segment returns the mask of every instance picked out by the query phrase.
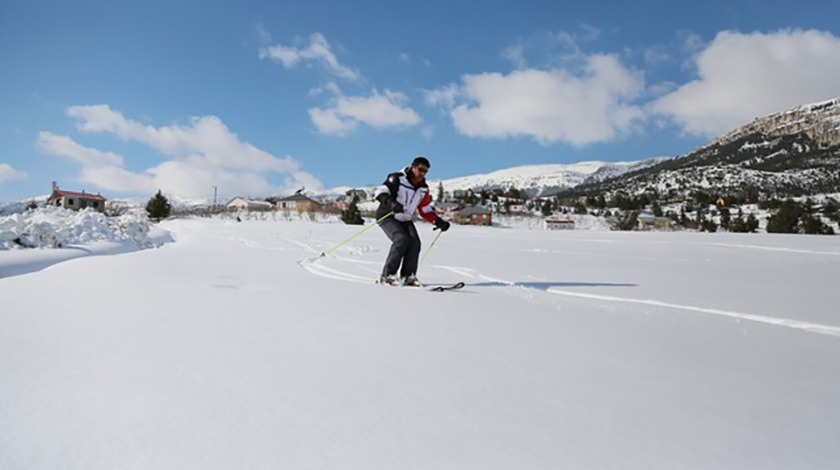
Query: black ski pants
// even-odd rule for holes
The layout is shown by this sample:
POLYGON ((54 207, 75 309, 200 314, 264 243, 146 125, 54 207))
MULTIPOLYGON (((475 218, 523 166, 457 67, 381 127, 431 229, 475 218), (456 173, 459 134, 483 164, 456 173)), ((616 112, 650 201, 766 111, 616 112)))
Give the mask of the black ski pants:
POLYGON ((392 242, 382 273, 383 276, 395 275, 399 268, 401 277, 406 277, 411 275, 415 275, 418 268, 418 260, 421 249, 421 242, 415 226, 413 222, 402 222, 390 217, 379 223, 381 228, 392 242))

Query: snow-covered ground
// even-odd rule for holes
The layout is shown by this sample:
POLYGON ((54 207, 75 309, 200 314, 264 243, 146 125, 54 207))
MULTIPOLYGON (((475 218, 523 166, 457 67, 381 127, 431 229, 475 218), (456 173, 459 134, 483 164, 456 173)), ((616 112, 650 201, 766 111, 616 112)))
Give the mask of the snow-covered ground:
MULTIPOLYGON (((161 223, 175 242, 116 256, 89 256, 55 264, 43 270, 0 278, 0 469, 216 468, 373 469, 675 469, 831 469, 840 461, 840 311, 836 296, 840 251, 836 237, 730 234, 557 231, 455 226, 440 237, 419 271, 427 282, 467 281, 463 291, 441 293, 373 285, 389 244, 375 227, 323 258, 317 256, 363 227, 309 221, 180 219, 161 223)), ((419 228, 427 248, 437 233, 423 223, 419 228)), ((24 250, 3 250, 0 260, 24 250)))

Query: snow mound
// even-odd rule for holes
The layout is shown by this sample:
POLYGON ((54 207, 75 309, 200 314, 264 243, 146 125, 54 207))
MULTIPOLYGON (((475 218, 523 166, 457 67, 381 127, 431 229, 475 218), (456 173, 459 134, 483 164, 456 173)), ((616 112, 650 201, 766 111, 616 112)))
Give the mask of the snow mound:
POLYGON ((90 209, 75 212, 62 208, 49 206, 0 218, 0 249, 31 248, 57 248, 103 241, 121 243, 133 243, 142 248, 155 246, 149 236, 150 223, 145 213, 141 210, 135 210, 118 217, 110 217, 90 209))

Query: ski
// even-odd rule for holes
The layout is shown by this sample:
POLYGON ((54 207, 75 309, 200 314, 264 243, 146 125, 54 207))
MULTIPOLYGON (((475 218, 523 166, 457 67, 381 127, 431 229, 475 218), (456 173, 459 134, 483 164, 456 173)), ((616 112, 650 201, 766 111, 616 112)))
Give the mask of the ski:
POLYGON ((413 285, 393 284, 377 282, 377 284, 395 287, 410 288, 421 288, 428 291, 433 292, 442 292, 449 291, 458 290, 466 286, 465 282, 459 282, 451 284, 427 284, 413 285))
POLYGON ((422 287, 429 291, 434 292, 442 292, 456 290, 460 289, 466 286, 464 282, 458 282, 453 284, 444 284, 436 285, 424 284, 422 287))

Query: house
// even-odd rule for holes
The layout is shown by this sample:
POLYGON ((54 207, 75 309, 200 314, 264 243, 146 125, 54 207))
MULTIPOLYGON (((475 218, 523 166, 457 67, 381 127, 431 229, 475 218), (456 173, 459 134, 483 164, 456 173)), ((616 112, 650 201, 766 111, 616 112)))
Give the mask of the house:
POLYGON ((636 226, 636 230, 673 230, 677 222, 668 217, 659 217, 648 214, 639 214, 637 217, 636 226))
POLYGON ((527 207, 525 204, 516 203, 512 203, 506 207, 509 213, 524 213, 528 212, 527 207))
POLYGON ((54 181, 52 192, 47 201, 47 204, 72 210, 81 210, 90 207, 100 212, 104 212, 107 199, 99 194, 86 193, 85 191, 80 192, 67 191, 59 189, 58 185, 54 181))
POLYGON ((269 202, 261 200, 253 200, 242 197, 235 197, 226 204, 226 209, 230 211, 270 211, 275 207, 269 202))
POLYGON ((459 203, 453 202, 436 202, 434 205, 435 211, 437 214, 447 219, 454 219, 458 210, 459 210, 463 207, 459 203))
POLYGON ((477 206, 468 207, 455 212, 453 219, 456 223, 464 225, 484 225, 488 226, 492 225, 492 219, 491 210, 485 206, 475 205, 477 206))
POLYGON ((321 203, 310 198, 298 192, 297 194, 287 197, 279 199, 275 202, 276 207, 280 209, 290 211, 307 212, 320 210, 322 205, 321 203))
POLYGON ((573 220, 563 219, 546 219, 544 222, 545 230, 575 230, 575 223, 573 220))

